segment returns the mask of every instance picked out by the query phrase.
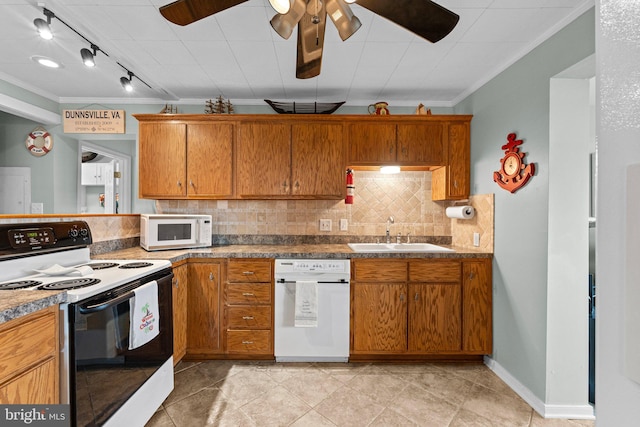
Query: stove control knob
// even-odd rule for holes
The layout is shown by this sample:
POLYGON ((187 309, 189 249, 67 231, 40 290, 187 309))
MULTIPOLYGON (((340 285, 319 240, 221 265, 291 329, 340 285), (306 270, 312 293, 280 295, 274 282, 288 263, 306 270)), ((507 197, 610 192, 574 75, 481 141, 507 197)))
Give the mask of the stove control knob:
POLYGON ((80 236, 84 238, 88 236, 89 232, 87 228, 81 228, 80 231, 80 236))
POLYGON ((74 229, 69 230, 69 237, 73 238, 74 239, 78 237, 79 232, 77 228, 72 228, 74 229))

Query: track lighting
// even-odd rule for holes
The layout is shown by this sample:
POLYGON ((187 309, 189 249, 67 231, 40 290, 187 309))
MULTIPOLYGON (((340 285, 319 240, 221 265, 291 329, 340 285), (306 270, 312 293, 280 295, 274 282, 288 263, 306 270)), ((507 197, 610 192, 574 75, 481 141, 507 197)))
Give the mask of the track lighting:
POLYGON ((128 78, 126 77, 122 77, 120 78, 120 82, 122 86, 125 90, 127 92, 131 92, 133 91, 132 80, 135 74, 129 71, 128 72, 128 78))
POLYGON ((340 36, 343 41, 347 39, 357 31, 361 27, 361 23, 357 17, 352 12, 349 6, 345 2, 345 0, 326 0, 326 12, 334 23, 338 31, 340 36))
POLYGON ((92 51, 86 48, 82 48, 80 52, 82 60, 85 66, 90 67, 94 67, 95 65, 95 55, 97 54, 97 50, 99 50, 99 49, 96 45, 92 44, 91 43, 91 47, 92 51))
POLYGON ((283 14, 288 13, 292 6, 295 1, 296 0, 269 0, 269 1, 271 5, 279 14, 283 14))
POLYGON ((56 16, 52 12, 45 8, 43 12, 47 19, 46 21, 40 18, 34 19, 34 24, 40 37, 47 40, 51 40, 53 38, 53 34, 50 27, 51 19, 56 16))

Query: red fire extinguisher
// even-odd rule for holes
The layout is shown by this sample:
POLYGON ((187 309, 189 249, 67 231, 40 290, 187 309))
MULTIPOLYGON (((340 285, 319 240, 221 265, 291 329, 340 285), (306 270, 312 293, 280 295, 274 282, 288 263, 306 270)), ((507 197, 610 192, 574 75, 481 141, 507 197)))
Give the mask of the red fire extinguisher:
POLYGON ((347 169, 346 172, 346 193, 345 204, 353 204, 354 199, 355 187, 353 183, 353 170, 351 169, 347 169))

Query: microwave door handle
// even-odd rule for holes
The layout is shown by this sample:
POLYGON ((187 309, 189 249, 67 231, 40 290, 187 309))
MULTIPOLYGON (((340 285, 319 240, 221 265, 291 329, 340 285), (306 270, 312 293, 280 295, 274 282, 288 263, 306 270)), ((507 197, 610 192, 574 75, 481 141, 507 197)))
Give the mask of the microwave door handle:
POLYGON ((88 314, 102 311, 115 305, 119 304, 132 298, 135 296, 135 292, 131 291, 112 299, 102 303, 93 305, 86 303, 80 306, 79 310, 81 314, 88 314))

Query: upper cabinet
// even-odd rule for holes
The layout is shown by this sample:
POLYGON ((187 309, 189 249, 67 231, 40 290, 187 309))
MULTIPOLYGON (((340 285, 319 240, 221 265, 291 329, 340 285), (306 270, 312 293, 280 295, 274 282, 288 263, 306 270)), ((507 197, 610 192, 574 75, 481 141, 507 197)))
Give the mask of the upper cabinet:
POLYGON ((349 157, 348 162, 350 166, 375 166, 383 164, 388 164, 425 167, 430 166, 442 166, 446 164, 447 150, 446 139, 443 138, 445 125, 442 121, 400 121, 390 122, 386 118, 383 122, 362 122, 354 121, 349 124, 349 157))
POLYGON ((248 121, 240 123, 238 127, 236 176, 237 180, 237 194, 239 198, 342 198, 344 194, 344 176, 345 170, 344 141, 341 124, 329 123, 320 123, 254 122, 248 121))
POLYGON ((213 122, 195 123, 168 121, 166 122, 141 122, 139 129, 139 191, 140 197, 164 199, 179 198, 216 198, 229 197, 233 195, 232 179, 233 139, 234 125, 230 123, 217 123, 213 122))
POLYGON ((411 115, 385 116, 347 115, 148 115, 134 115, 139 121, 139 193, 141 198, 169 199, 342 199, 345 194, 345 167, 366 168, 392 164, 406 167, 411 170, 432 170, 432 200, 463 199, 469 196, 469 124, 472 116, 444 115, 425 116, 411 115))

